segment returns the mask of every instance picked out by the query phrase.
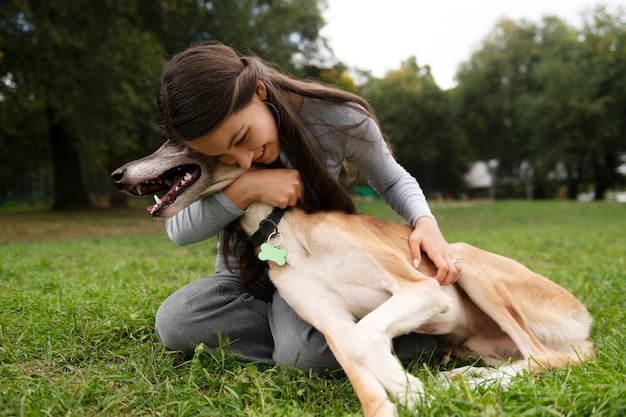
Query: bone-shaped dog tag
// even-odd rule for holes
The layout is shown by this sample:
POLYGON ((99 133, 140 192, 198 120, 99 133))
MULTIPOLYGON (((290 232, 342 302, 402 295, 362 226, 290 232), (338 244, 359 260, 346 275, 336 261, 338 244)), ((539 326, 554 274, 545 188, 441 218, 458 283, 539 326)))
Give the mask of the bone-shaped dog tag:
POLYGON ((277 265, 281 266, 285 265, 286 261, 287 251, 286 249, 271 245, 267 243, 263 243, 260 247, 261 251, 259 252, 258 257, 261 261, 267 261, 267 260, 275 262, 277 265))

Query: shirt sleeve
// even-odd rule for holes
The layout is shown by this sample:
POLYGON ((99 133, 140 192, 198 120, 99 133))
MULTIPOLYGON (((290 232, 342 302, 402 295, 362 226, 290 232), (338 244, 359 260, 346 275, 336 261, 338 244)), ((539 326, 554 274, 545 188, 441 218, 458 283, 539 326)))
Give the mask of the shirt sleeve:
POLYGON ((377 123, 370 117, 361 116, 361 122, 351 127, 352 133, 346 137, 345 150, 345 159, 355 167, 367 180, 369 185, 383 198, 386 203, 414 227, 419 217, 426 216, 434 218, 422 189, 416 179, 397 162, 387 144, 377 123))
POLYGON ((166 230, 169 237, 174 243, 180 246, 184 246, 202 241, 212 237, 219 233, 230 223, 242 215, 245 211, 238 207, 225 196, 223 192, 217 192, 217 193, 195 202, 183 209, 174 216, 166 220, 166 230))

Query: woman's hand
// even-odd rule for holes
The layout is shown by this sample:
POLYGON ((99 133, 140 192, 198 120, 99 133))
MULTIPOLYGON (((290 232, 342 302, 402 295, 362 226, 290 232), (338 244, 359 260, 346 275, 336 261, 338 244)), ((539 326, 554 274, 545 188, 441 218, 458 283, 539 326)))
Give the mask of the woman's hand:
POLYGON ((452 252, 450 246, 445 240, 434 219, 424 216, 417 220, 415 229, 409 237, 409 246, 414 265, 417 269, 421 260, 421 251, 425 252, 437 268, 437 273, 435 277, 442 285, 447 285, 455 283, 461 270, 460 264, 452 252))
POLYGON ((303 197, 303 185, 298 171, 293 169, 284 169, 266 169, 247 171, 223 190, 224 194, 236 205, 241 209, 245 209, 254 201, 261 201, 274 207, 285 208, 291 206, 295 206, 299 200, 303 197))

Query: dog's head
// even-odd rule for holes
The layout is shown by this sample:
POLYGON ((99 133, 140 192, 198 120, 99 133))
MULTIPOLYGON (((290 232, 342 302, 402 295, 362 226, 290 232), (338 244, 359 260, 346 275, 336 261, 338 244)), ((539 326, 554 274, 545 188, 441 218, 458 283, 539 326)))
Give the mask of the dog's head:
POLYGON ((195 151, 183 144, 167 141, 159 149, 149 156, 127 163, 114 171, 110 176, 119 190, 135 196, 155 195, 155 204, 146 207, 153 217, 164 218, 171 217, 183 208, 200 199, 224 188, 242 174, 244 170, 237 165, 230 165, 222 163, 216 158, 207 156, 195 151), (157 194, 165 192, 160 199, 157 194))

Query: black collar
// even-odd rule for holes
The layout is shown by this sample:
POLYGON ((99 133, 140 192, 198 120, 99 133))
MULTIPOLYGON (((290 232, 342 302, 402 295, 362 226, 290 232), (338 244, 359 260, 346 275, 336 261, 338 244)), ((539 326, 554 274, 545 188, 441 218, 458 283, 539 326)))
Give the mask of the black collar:
POLYGON ((280 221, 286 210, 279 208, 275 207, 269 215, 259 223, 259 227, 256 232, 247 239, 254 247, 258 247, 262 244, 266 242, 271 234, 277 232, 277 226, 280 221))

